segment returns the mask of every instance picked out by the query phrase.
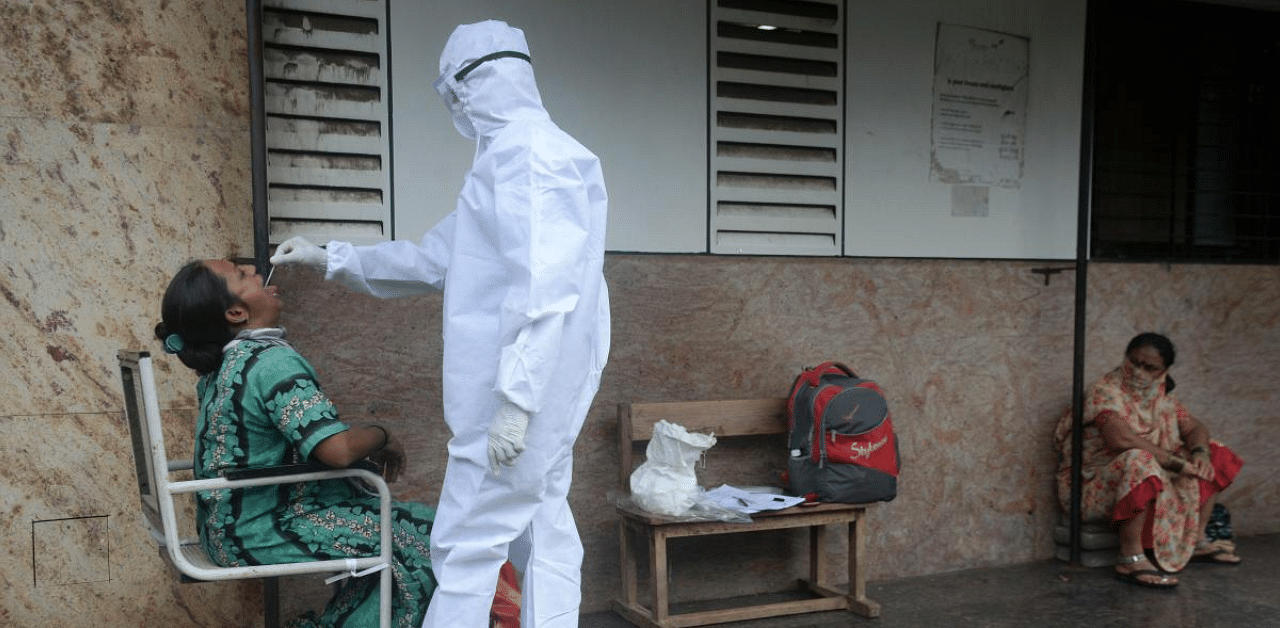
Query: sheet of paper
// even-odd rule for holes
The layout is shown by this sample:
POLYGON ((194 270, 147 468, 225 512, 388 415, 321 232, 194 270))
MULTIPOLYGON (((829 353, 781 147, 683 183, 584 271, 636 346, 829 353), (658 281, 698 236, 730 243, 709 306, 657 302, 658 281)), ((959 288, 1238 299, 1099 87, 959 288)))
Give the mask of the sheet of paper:
POLYGON ((805 500, 800 497, 792 497, 779 494, 750 492, 728 485, 722 485, 717 488, 709 490, 703 495, 703 500, 725 509, 746 514, 787 508, 801 503, 805 500))

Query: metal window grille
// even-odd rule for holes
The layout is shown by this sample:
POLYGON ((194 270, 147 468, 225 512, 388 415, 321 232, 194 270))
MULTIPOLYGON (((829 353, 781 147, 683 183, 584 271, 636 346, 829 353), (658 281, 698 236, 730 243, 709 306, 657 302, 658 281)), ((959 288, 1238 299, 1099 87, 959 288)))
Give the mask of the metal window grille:
POLYGON ((710 133, 709 251, 722 254, 840 255, 842 250, 844 63, 844 1, 838 0, 711 0, 710 133))
POLYGON ((268 239, 274 244, 298 234, 319 243, 335 238, 363 245, 392 237, 388 96, 386 0, 265 0, 263 4, 263 58, 266 119, 268 239))
POLYGON ((1280 137, 1280 12, 1201 4, 1130 0, 1101 4, 1097 37, 1098 67, 1094 77, 1095 100, 1094 163, 1091 257, 1110 260, 1280 263, 1280 137))

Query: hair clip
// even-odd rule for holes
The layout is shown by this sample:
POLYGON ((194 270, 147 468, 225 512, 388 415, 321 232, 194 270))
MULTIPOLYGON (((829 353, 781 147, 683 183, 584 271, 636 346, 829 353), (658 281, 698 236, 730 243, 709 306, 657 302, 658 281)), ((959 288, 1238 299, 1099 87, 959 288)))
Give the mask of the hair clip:
POLYGON ((184 340, 178 334, 174 333, 167 336, 164 342, 164 348, 166 353, 173 354, 177 354, 183 350, 185 345, 184 340))

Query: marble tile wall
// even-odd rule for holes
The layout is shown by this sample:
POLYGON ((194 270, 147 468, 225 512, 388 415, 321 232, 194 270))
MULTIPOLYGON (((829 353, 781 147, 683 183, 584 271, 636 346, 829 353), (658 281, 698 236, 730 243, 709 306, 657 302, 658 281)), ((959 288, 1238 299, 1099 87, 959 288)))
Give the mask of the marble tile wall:
MULTIPOLYGON (((255 625, 258 608, 253 585, 180 585, 160 560, 137 519, 132 464, 113 354, 122 347, 156 347, 149 337, 167 277, 186 259, 250 253, 248 121, 242 3, 189 0, 94 2, 0 0, 0 72, 8 89, 0 90, 0 325, 7 337, 0 365, 0 579, 0 626, 92 626, 109 616, 129 625, 229 627, 255 625)), ((800 366, 838 358, 882 384, 891 397, 905 462, 899 499, 878 508, 871 520, 872 578, 883 579, 1048 558, 1056 513, 1050 433, 1070 397, 1074 284, 1069 272, 1045 282, 1029 262, 758 258, 610 255, 606 269, 613 295, 615 351, 577 449, 573 502, 586 548, 584 610, 606 609, 618 582, 616 530, 609 501, 617 473, 615 407, 621 401, 782 395, 800 366)), ((1130 335, 1142 329, 1166 330, 1181 347, 1176 371, 1183 400, 1249 461, 1242 477, 1225 497, 1239 534, 1277 532, 1277 386, 1274 382, 1280 331, 1280 268, 1098 264, 1090 268, 1086 374, 1092 379, 1116 364, 1130 335)), ((408 477, 395 488, 400 498, 434 502, 442 478, 446 431, 439 416, 440 305, 438 296, 383 302, 344 293, 305 270, 276 272, 288 302, 286 324, 349 420, 383 422, 403 437, 412 456, 408 477)), ((675 566, 679 596, 696 599, 721 592, 711 573, 732 569, 750 575, 748 585, 762 590, 790 580, 802 567, 778 558, 800 542, 792 536, 766 536, 748 543, 702 548, 675 566)), ((193 378, 174 360, 159 358, 160 395, 176 451, 188 446, 193 378)), ((702 479, 709 483, 734 477, 713 451, 702 479)), ((315 595, 316 583, 285 585, 315 595)))
MULTIPOLYGON (((870 520, 873 578, 884 579, 1042 559, 1053 555, 1052 529, 1056 521, 1054 424, 1069 406, 1072 386, 1074 278, 1070 272, 1045 281, 1032 262, 793 259, 612 255, 605 264, 612 295, 614 349, 593 409, 578 443, 573 504, 587 549, 584 604, 603 609, 617 587, 617 534, 609 498, 616 485, 616 404, 623 401, 685 400, 784 395, 800 367, 838 358, 881 384, 890 396, 904 460, 899 499, 879 507, 870 520)), ((1085 369, 1089 381, 1117 365, 1126 343, 1139 330, 1165 331, 1181 346, 1175 371, 1184 402, 1249 461, 1245 471, 1223 500, 1232 510, 1237 534, 1276 531, 1276 403, 1280 390, 1264 376, 1279 365, 1280 307, 1270 296, 1280 292, 1280 269, 1272 267, 1128 265, 1091 266, 1085 369)), ((353 421, 376 420, 400 432, 416 458, 398 493, 404 498, 435 501, 447 434, 439 417, 439 298, 382 301, 344 293, 309 271, 281 270, 275 275, 287 291, 286 325, 325 378, 330 393, 353 421)), ((796 536, 780 535, 689 546, 673 567, 680 594, 694 599, 723 593, 717 573, 746 570, 758 590, 785 585, 805 568, 773 558, 802 543, 796 536)), ((699 480, 710 486, 736 477, 712 448, 699 480)), ((781 450, 759 452, 764 460, 773 455, 780 469, 781 450)))
MULTIPOLYGON (((255 584, 182 585, 166 569, 136 515, 137 495, 114 355, 119 348, 146 346, 166 278, 186 259, 250 252, 248 108, 243 3, 192 0, 92 2, 51 0, 0 0, 0 238, 0 325, 5 337, 0 380, 0 548, 0 626, 95 626, 108 617, 127 625, 228 627, 253 625, 260 611, 255 584)), ((162 395, 170 406, 191 407, 190 382, 166 376, 162 395)), ((186 432, 189 419, 170 417, 171 427, 186 432)))
MULTIPOLYGON (((617 584, 617 533, 608 498, 616 483, 616 406, 619 402, 783 396, 801 367, 836 358, 880 383, 891 397, 906 467, 900 480, 901 499, 880 508, 869 522, 876 556, 871 577, 884 578, 1030 560, 1050 555, 1054 506, 1046 429, 1070 395, 1072 283, 1060 280, 1047 287, 1029 264, 613 256, 607 262, 614 314, 614 347, 602 387, 578 444, 573 505, 591 557, 585 599, 607 601, 617 584), (1046 391, 1046 382, 1063 382, 1046 391)), ((379 419, 411 433, 416 450, 442 457, 445 436, 436 417, 418 420, 420 408, 438 408, 438 301, 428 298, 409 303, 359 301, 338 306, 328 286, 315 296, 313 284, 291 290, 291 312, 305 311, 305 319, 288 323, 299 341, 327 347, 316 362, 336 397, 356 405, 380 398, 379 419), (385 323, 355 331, 338 310, 385 323), (411 382, 387 373, 404 373, 411 382)), ((706 595, 719 579, 700 576, 733 571, 732 563, 708 559, 745 551, 735 546, 734 551, 701 553, 698 563, 674 566, 676 574, 700 585, 688 595, 706 595)), ((787 537, 764 539, 750 570, 762 590, 789 581, 797 574, 768 560, 777 545, 797 542, 787 537)), ((409 483, 425 487, 421 499, 430 500, 441 470, 411 472, 409 483)), ((733 470, 717 467, 713 449, 704 483, 732 480, 733 470)))

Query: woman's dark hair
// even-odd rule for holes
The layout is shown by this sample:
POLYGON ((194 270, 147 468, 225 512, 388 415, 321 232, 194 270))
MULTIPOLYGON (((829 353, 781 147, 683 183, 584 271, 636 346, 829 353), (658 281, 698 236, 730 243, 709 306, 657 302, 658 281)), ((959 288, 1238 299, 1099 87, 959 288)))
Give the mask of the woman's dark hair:
POLYGON ((214 371, 221 363, 223 346, 234 337, 224 313, 238 301, 228 290, 225 281, 202 262, 198 260, 187 263, 174 276, 164 294, 161 309, 162 321, 154 327, 155 336, 188 367, 203 375, 214 371), (170 340, 174 334, 181 340, 170 340))
MULTIPOLYGON (((1171 340, 1164 335, 1152 332, 1144 332, 1134 337, 1129 343, 1125 352, 1126 357, 1136 349, 1144 347, 1152 347, 1159 353, 1166 369, 1173 365, 1176 357, 1176 350, 1171 340)), ((1172 377, 1166 376, 1166 392, 1170 392, 1176 387, 1172 377)))

